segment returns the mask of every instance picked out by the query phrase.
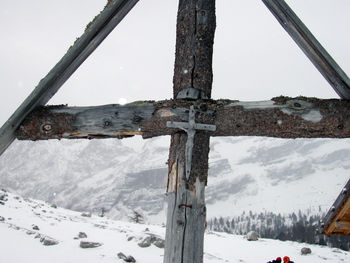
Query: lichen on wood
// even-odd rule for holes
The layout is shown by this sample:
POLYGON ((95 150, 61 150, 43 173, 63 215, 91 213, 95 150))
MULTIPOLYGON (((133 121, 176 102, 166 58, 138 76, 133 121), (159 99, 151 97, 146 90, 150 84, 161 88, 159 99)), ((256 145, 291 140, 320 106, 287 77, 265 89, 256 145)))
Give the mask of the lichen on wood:
POLYGON ((17 131, 17 139, 30 140, 70 138, 123 138, 127 136, 140 135, 144 138, 166 135, 171 135, 183 131, 179 129, 166 127, 167 121, 173 121, 188 122, 189 107, 193 104, 195 111, 195 122, 205 124, 216 125, 216 131, 198 131, 197 134, 203 134, 207 136, 263 136, 283 138, 296 138, 300 137, 309 138, 350 138, 350 101, 336 99, 324 100, 303 97, 289 98, 284 97, 276 101, 250 102, 244 102, 225 100, 203 100, 193 101, 181 100, 145 101, 121 105, 114 104, 110 105, 90 107, 67 107, 62 105, 55 107, 41 107, 28 116, 17 131), (43 132, 41 128, 46 123, 51 123, 52 129, 48 132, 43 132))

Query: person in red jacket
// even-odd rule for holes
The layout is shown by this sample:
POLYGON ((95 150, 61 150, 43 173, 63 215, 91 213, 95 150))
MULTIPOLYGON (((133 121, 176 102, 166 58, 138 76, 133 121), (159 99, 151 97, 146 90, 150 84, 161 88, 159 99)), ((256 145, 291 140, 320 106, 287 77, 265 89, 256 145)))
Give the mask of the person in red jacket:
POLYGON ((294 263, 294 262, 289 260, 291 259, 287 256, 286 255, 283 259, 283 262, 286 263, 294 263))
POLYGON ((277 257, 276 260, 269 261, 268 263, 281 263, 282 261, 281 257, 277 257))

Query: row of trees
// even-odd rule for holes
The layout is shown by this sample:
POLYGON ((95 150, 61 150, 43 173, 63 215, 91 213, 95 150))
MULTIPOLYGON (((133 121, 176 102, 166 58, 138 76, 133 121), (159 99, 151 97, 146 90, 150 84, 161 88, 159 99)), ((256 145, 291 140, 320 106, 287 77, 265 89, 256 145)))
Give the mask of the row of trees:
POLYGON ((277 214, 270 212, 261 213, 257 214, 250 211, 249 213, 244 213, 240 216, 227 218, 214 218, 208 221, 208 229, 214 231, 225 232, 235 234, 244 235, 251 231, 256 231, 261 238, 265 238, 276 239, 284 241, 287 240, 301 242, 305 242, 311 244, 316 244, 334 247, 349 251, 350 249, 350 237, 346 236, 334 236, 330 237, 320 234, 318 228, 320 226, 320 222, 324 215, 312 215, 308 213, 299 212, 286 215, 277 214))

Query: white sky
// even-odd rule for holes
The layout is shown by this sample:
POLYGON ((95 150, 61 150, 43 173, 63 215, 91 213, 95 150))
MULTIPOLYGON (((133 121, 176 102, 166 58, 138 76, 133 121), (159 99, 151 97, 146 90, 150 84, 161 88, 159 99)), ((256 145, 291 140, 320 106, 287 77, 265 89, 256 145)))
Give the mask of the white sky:
MULTIPOLYGON (((336 94, 287 34, 261 0, 217 0, 217 25, 214 54, 214 71, 213 98, 225 98, 245 100, 265 100, 279 95, 296 96, 301 95, 325 98, 337 97, 336 94)), ((141 0, 122 22, 66 83, 49 104, 94 105, 117 103, 122 97, 129 101, 145 99, 164 99, 172 97, 172 81, 175 47, 175 25, 178 0, 141 0)), ((0 79, 1 83, 0 112, 0 125, 2 125, 37 84, 65 53, 74 40, 82 34, 87 23, 104 7, 107 0, 1 0, 0 19, 0 79)), ((350 74, 350 35, 348 34, 350 22, 350 0, 287 0, 289 4, 348 75, 350 74)))

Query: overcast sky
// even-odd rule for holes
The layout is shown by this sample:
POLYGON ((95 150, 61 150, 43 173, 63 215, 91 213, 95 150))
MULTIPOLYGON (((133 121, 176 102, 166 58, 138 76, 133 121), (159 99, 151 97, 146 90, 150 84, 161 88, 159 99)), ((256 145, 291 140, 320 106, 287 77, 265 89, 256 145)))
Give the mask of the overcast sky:
MULTIPOLYGON (((214 71, 213 98, 225 98, 245 100, 265 100, 279 95, 296 96, 301 95, 325 98, 337 97, 337 95, 282 28, 274 17, 260 0, 217 0, 217 26, 214 53, 214 71)), ((112 33, 65 84, 48 104, 95 105, 117 103, 122 99, 129 101, 144 99, 162 99, 171 98, 175 45, 175 35, 177 0, 141 0, 136 6, 112 33)), ((17 107, 65 53, 74 40, 82 34, 86 25, 106 5, 104 0, 1 0, 0 19, 0 78, 1 82, 0 113, 0 126, 4 123, 17 107)), ((350 17, 350 0, 287 0, 289 4, 348 75, 350 74, 350 37, 349 33, 350 17)))

